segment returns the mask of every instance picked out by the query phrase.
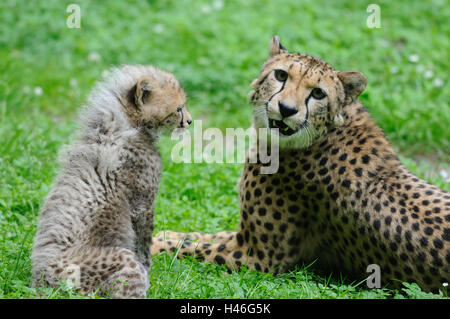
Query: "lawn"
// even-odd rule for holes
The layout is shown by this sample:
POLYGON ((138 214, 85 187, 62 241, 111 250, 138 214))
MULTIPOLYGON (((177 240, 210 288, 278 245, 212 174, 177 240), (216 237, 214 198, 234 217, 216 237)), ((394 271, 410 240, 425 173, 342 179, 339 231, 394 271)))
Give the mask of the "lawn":
MULTIPOLYGON (((449 191, 450 119, 448 75, 449 27, 450 10, 446 1, 376 1, 381 9, 381 28, 369 29, 366 25, 368 1, 336 1, 300 0, 278 1, 250 0, 244 2, 216 0, 198 1, 182 0, 149 1, 1 0, 0 6, 0 298, 80 298, 67 287, 39 292, 30 287, 30 254, 40 208, 58 170, 58 152, 63 145, 69 143, 76 128, 77 113, 93 84, 109 66, 123 64, 152 64, 174 73, 183 85, 189 97, 188 106, 194 119, 203 119, 203 127, 249 127, 252 109, 246 102, 249 85, 268 54, 268 44, 272 35, 277 34, 288 49, 321 57, 339 69, 356 69, 366 74, 369 85, 360 98, 401 155, 402 163, 422 178, 449 191), (71 29, 66 26, 66 7, 73 2, 79 4, 81 9, 81 29, 71 29)), ((422 293, 415 285, 404 286, 403 294, 397 291, 364 289, 366 283, 351 283, 317 274, 307 264, 290 273, 275 277, 253 271, 245 271, 227 274, 222 267, 162 256, 156 256, 150 274, 151 287, 147 294, 151 298, 429 298, 442 296, 422 293)), ((175 142, 165 137, 160 143, 164 164, 162 182, 155 209, 156 232, 168 228, 173 230, 212 232, 237 229, 239 221, 239 205, 236 184, 243 164, 178 164, 170 161, 170 151, 175 142)))

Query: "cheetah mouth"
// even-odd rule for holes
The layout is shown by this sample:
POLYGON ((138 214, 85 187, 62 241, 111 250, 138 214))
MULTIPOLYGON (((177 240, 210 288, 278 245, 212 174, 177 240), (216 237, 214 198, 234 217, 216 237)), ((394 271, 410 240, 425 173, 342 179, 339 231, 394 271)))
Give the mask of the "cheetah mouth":
POLYGON ((299 129, 295 130, 291 128, 281 120, 269 119, 269 127, 272 128, 278 128, 280 133, 287 136, 290 136, 299 131, 299 129))

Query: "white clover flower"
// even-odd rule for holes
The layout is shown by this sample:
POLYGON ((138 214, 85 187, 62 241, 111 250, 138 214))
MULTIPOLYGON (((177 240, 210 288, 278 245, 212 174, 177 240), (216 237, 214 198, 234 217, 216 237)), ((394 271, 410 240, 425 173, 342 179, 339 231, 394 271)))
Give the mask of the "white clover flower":
POLYGON ((153 32, 157 34, 161 34, 164 30, 164 26, 161 24, 156 24, 153 29, 153 32))
POLYGON ((217 0, 213 2, 212 6, 214 10, 221 10, 224 6, 224 2, 220 0, 217 0))
POLYGON ((101 56, 100 55, 98 52, 93 52, 89 53, 88 57, 88 61, 93 62, 97 62, 101 60, 101 56))
POLYGON ((40 87, 38 86, 34 88, 34 94, 37 96, 42 96, 43 92, 43 89, 40 87))
POLYGON ((445 84, 444 83, 442 79, 437 77, 437 78, 434 79, 433 84, 436 87, 441 87, 445 84))
POLYGON ((395 66, 392 66, 390 69, 390 73, 393 74, 397 74, 399 72, 399 68, 395 66))
POLYGON ((442 285, 445 287, 449 286, 448 285, 447 281, 446 283, 445 281, 442 285))
POLYGON ((447 171, 443 169, 439 171, 439 173, 442 178, 447 179, 449 176, 447 171))
POLYGON ((202 5, 201 12, 205 14, 209 14, 211 12, 211 8, 207 5, 204 5, 203 7, 202 5))
POLYGON ((414 55, 410 55, 408 59, 409 61, 409 62, 413 63, 417 63, 419 60, 419 56, 416 54, 412 54, 414 55))
POLYGON ((433 75, 433 71, 431 70, 427 70, 426 72, 425 70, 424 77, 428 79, 432 77, 433 75))

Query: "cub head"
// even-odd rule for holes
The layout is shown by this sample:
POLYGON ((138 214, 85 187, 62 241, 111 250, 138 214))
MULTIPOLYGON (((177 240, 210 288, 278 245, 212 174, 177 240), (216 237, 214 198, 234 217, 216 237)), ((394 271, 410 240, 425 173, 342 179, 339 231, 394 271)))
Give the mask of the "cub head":
POLYGON ((263 66, 259 77, 250 84, 253 89, 249 95, 249 100, 254 106, 254 128, 270 128, 279 129, 273 133, 279 135, 280 146, 291 148, 305 148, 311 146, 319 137, 324 135, 330 127, 343 125, 344 121, 342 113, 343 107, 357 99, 366 86, 366 78, 362 73, 355 71, 337 71, 330 65, 322 60, 305 54, 289 53, 281 43, 278 36, 274 36, 270 43, 270 56, 263 66))
POLYGON ((184 91, 176 79, 172 74, 159 70, 155 69, 154 74, 139 78, 136 83, 128 93, 127 100, 125 104, 126 113, 135 126, 161 130, 166 133, 178 128, 188 128, 192 121, 191 116, 186 107, 186 96, 184 91))

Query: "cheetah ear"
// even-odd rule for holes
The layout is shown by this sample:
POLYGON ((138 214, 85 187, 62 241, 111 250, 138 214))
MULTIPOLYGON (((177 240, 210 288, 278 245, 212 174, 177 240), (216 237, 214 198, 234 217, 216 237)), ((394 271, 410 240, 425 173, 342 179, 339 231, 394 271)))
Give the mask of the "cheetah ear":
POLYGON ((270 44, 270 57, 271 57, 278 54, 287 52, 287 49, 281 44, 279 36, 276 35, 272 37, 270 44))
POLYGON ((140 108, 147 104, 151 96, 151 92, 156 88, 158 84, 154 78, 149 76, 147 76, 139 79, 135 87, 134 100, 134 105, 139 108, 140 108))
POLYGON ((350 101, 355 100, 364 90, 366 86, 367 82, 366 76, 362 73, 357 71, 342 71, 337 74, 338 78, 339 78, 343 85, 346 96, 346 101, 348 97, 350 101))

